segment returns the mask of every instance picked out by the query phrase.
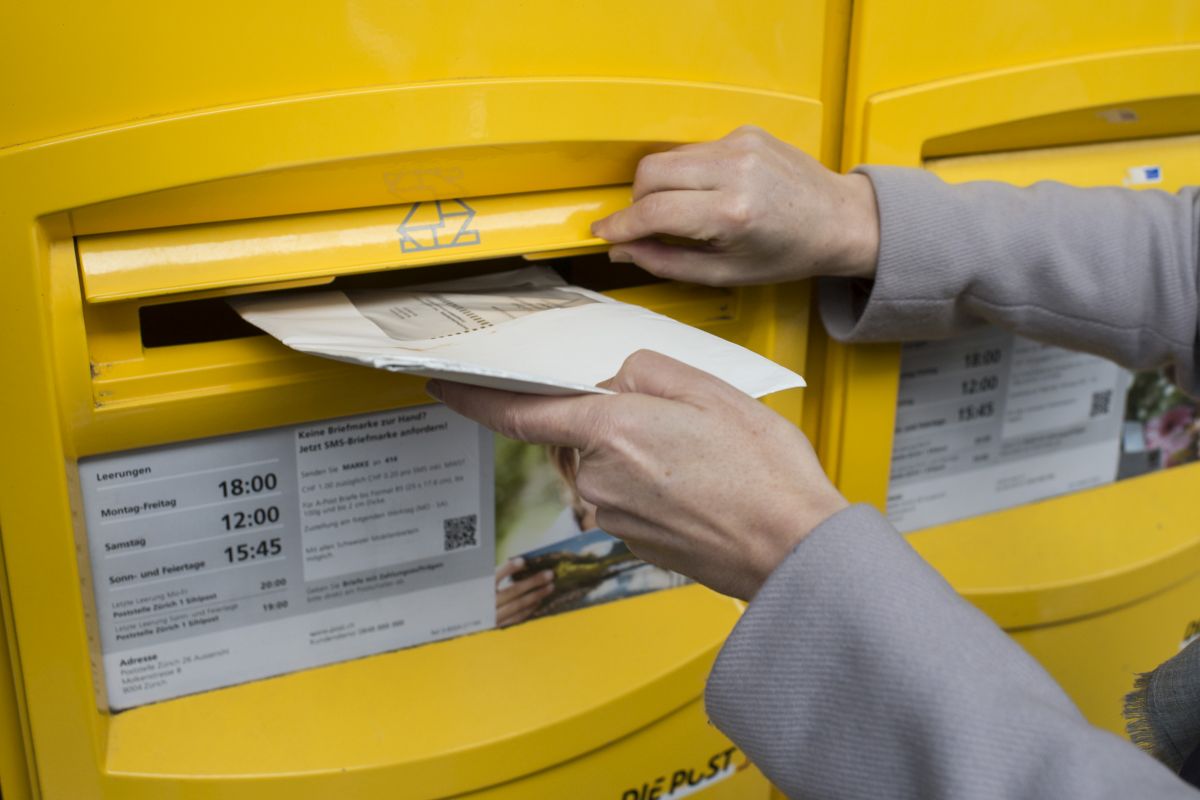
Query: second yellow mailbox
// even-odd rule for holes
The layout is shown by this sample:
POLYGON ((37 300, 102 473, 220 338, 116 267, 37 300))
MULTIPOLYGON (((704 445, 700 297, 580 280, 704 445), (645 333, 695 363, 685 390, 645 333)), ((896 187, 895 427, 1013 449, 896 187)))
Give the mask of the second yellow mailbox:
MULTIPOLYGON (((968 599, 991 616, 1046 666, 1094 723, 1122 732, 1121 706, 1137 672, 1150 669, 1174 653, 1195 633, 1200 612, 1200 542, 1189 492, 1200 466, 1192 465, 1113 483, 1124 436, 1127 461, 1136 460, 1139 419, 1122 424, 1128 378, 1113 365, 985 332, 970 340, 903 350, 889 346, 833 347, 828 355, 818 451, 847 496, 886 508, 920 552, 968 599), (1027 397, 1037 391, 1062 403, 1039 414, 1027 397), (1010 480, 984 468, 998 457, 1009 458, 1010 480), (910 433, 922 423, 938 422, 941 439, 910 433), (954 480, 922 480, 953 464, 954 480)), ((856 5, 851 46, 844 167, 865 163, 923 167, 951 181, 994 179, 1023 184, 1043 179, 1173 190, 1200 181, 1200 143, 1195 122, 1200 97, 1200 15, 1194 3, 1165 0, 1111 5, 1100 15, 1087 3, 898 2, 875 0, 856 5)))

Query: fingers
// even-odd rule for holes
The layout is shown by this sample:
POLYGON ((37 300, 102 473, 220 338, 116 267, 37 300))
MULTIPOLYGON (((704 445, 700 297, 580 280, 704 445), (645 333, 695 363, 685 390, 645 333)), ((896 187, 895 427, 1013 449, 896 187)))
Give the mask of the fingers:
POLYGON ((592 234, 611 242, 628 242, 662 234, 704 241, 713 238, 716 223, 721 219, 720 195, 715 192, 683 190, 656 191, 637 200, 629 207, 592 224, 592 234))
POLYGON ((678 190, 715 190, 723 184, 728 175, 731 158, 747 150, 763 150, 784 144, 758 127, 747 125, 734 130, 719 140, 681 145, 665 152, 651 154, 642 158, 637 167, 633 184, 633 197, 635 201, 655 192, 678 190))
POLYGON ((705 231, 721 221, 720 208, 713 208, 719 201, 719 189, 729 183, 729 175, 739 163, 746 165, 748 154, 763 153, 782 147, 792 149, 756 126, 742 126, 716 141, 683 145, 665 152, 651 154, 641 159, 636 171, 632 189, 633 206, 594 223, 592 233, 611 242, 627 242, 658 234, 666 234, 702 240, 715 238, 705 231))
POLYGON ((588 447, 595 437, 597 410, 596 403, 604 398, 594 395, 563 397, 522 394, 434 379, 426 384, 426 391, 458 413, 510 438, 526 442, 557 445, 582 449, 588 447))
POLYGON ((639 393, 667 399, 681 400, 695 404, 707 397, 718 396, 724 398, 751 399, 727 383, 708 373, 665 355, 649 350, 639 350, 628 357, 615 376, 599 385, 618 393, 639 393))
POLYGON ((712 149, 712 144, 706 143, 701 145, 696 145, 690 150, 677 149, 644 157, 638 164, 633 185, 633 197, 635 201, 652 193, 673 190, 713 190, 720 184, 720 174, 712 157, 705 157, 705 149, 712 149))
POLYGON ((733 285, 741 281, 736 268, 724 254, 707 250, 700 247, 671 244, 651 238, 636 241, 619 243, 610 250, 610 260, 614 262, 631 262, 659 277, 716 286, 733 285))
POLYGON ((635 514, 609 508, 604 508, 597 511, 597 524, 603 531, 622 540, 636 557, 652 565, 659 566, 670 562, 669 549, 664 541, 666 534, 662 528, 635 514))

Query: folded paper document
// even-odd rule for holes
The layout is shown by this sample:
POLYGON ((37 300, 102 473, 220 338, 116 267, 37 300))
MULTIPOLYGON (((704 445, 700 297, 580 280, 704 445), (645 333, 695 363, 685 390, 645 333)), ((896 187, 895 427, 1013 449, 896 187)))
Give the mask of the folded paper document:
POLYGON ((378 368, 514 391, 542 394, 606 393, 595 384, 613 376, 628 356, 640 349, 655 350, 717 376, 755 398, 783 389, 805 386, 801 376, 735 344, 649 311, 567 283, 547 267, 531 267, 461 280, 403 288, 273 294, 229 301, 243 318, 296 350, 378 368))

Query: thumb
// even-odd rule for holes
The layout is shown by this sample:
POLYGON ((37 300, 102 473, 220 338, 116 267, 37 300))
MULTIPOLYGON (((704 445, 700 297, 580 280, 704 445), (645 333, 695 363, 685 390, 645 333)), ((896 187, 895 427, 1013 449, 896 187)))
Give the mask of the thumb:
POLYGON ((634 352, 626 359, 615 376, 597 385, 619 393, 637 393, 690 402, 698 405, 699 401, 714 394, 735 393, 739 396, 745 396, 738 389, 706 372, 660 353, 645 349, 634 352))

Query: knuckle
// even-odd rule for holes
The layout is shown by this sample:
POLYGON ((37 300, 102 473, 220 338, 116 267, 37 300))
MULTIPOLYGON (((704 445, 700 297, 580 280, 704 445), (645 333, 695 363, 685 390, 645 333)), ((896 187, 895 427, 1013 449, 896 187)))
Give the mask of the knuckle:
POLYGON ((620 371, 627 372, 638 373, 650 367, 655 358, 655 353, 648 349, 643 348, 636 351, 629 355, 625 360, 620 371))
POLYGON ((506 437, 520 441, 528 441, 525 415, 520 412, 515 406, 505 406, 498 416, 496 430, 506 437))
POLYGON ((634 182, 635 186, 651 182, 659 175, 663 172, 664 160, 663 154, 652 154, 642 158, 635 169, 634 182))
POLYGON ((731 197, 723 204, 721 212, 722 220, 728 229, 734 232, 741 232, 749 227, 754 218, 753 202, 747 194, 738 192, 731 197))
POLYGON ((743 150, 736 155, 733 160, 733 165, 735 173, 743 179, 753 175, 758 172, 763 163, 762 155, 754 150, 743 150))
POLYGON ((730 138, 748 141, 759 140, 765 136, 765 131, 758 126, 751 124, 746 124, 738 127, 730 134, 730 138))
POLYGON ((685 257, 674 260, 656 262, 650 270, 655 276, 665 280, 687 282, 703 283, 705 279, 698 273, 696 268, 689 263, 689 259, 685 257))
POLYGON ((744 270, 733 264, 722 264, 716 269, 715 269, 708 280, 709 285, 720 287, 728 287, 742 285, 747 282, 744 274, 744 270))
MULTIPOLYGON (((673 360, 662 353, 652 349, 642 348, 627 356, 618 374, 626 379, 625 384, 633 386, 645 385, 646 380, 653 377, 673 360)), ((614 398, 614 417, 616 422, 627 424, 631 418, 635 419, 644 411, 640 407, 640 401, 633 395, 622 394, 614 398)))
POLYGON ((601 495, 601 484, 596 470, 587 468, 586 465, 581 468, 576 477, 576 489, 582 499, 600 508, 604 506, 601 495))
POLYGON ((656 277, 670 280, 675 279, 679 271, 679 267, 673 261, 661 254, 655 254, 642 257, 637 262, 638 266, 656 277))

